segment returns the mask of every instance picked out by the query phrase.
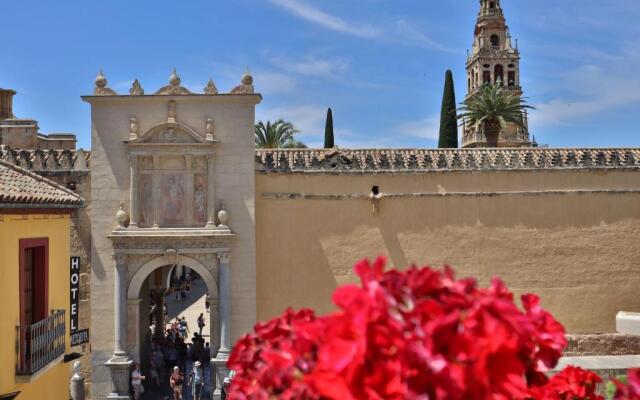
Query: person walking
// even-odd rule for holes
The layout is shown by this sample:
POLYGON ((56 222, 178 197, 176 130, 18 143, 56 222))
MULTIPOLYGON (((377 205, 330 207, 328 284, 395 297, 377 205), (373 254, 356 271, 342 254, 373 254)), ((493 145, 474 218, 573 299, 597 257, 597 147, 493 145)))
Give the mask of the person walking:
POLYGON ((162 353, 159 348, 155 348, 152 352, 150 357, 151 365, 150 376, 151 374, 151 380, 156 382, 156 386, 160 388, 159 372, 163 370, 164 361, 162 353))
POLYGON ((182 400, 183 375, 180 371, 179 366, 174 366, 172 374, 170 376, 170 386, 172 390, 174 400, 182 400))
POLYGON ((183 340, 187 340, 189 332, 188 325, 187 321, 185 316, 183 316, 181 320, 180 319, 178 323, 179 335, 183 340))
POLYGON ((190 374, 190 384, 192 392, 193 400, 201 400, 203 386, 204 384, 204 372, 200 361, 195 361, 194 365, 190 374))
POLYGON ((199 330, 199 334, 200 336, 202 335, 202 331, 205 325, 205 320, 203 314, 202 312, 198 317, 197 322, 199 330))
POLYGON ((134 400, 140 400, 143 392, 144 392, 144 387, 142 382, 146 377, 141 374, 140 367, 140 363, 134 363, 134 368, 131 374, 131 383, 133 388, 134 396, 134 400))

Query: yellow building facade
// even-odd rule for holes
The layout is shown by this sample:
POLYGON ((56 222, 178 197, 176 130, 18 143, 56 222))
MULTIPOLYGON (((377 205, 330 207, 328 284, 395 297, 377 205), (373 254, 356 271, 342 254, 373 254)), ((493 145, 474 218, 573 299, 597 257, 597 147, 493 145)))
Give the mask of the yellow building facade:
POLYGON ((78 195, 54 183, 8 163, 0 162, 0 253, 3 261, 0 267, 0 289, 2 309, 0 316, 0 379, 0 398, 13 398, 29 400, 64 400, 69 398, 70 365, 64 359, 70 352, 70 217, 74 209, 82 206, 83 201, 78 195))

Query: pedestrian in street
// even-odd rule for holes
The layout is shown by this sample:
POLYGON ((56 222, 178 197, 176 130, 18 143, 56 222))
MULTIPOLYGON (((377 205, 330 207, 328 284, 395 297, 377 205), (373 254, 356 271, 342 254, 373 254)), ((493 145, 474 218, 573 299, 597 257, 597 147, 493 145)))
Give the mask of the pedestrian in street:
POLYGON ((182 400, 182 387, 184 378, 182 372, 181 374, 178 366, 174 366, 172 374, 170 376, 170 386, 172 390, 174 400, 182 400))
POLYGON ((151 380, 156 382, 156 387, 160 387, 159 371, 162 371, 164 361, 162 353, 158 347, 152 351, 150 359, 151 363, 151 371, 150 369, 151 380))
POLYGON ((209 312, 210 304, 210 298, 209 293, 207 290, 205 297, 205 307, 207 312, 209 312))
POLYGON ((180 321, 179 319, 178 327, 179 331, 179 335, 183 340, 187 340, 189 331, 188 326, 188 324, 184 315, 180 321))
POLYGON ((202 335, 202 331, 205 325, 205 320, 203 314, 202 312, 198 317, 197 322, 199 330, 199 334, 200 336, 202 335))
POLYGON ((203 386, 204 384, 204 372, 200 361, 195 361, 194 365, 190 374, 190 383, 192 392, 193 400, 201 400, 203 386))
POLYGON ((140 363, 134 363, 134 368, 131 374, 131 383, 133 388, 134 396, 134 400, 140 400, 143 392, 144 392, 144 387, 142 382, 146 377, 141 374, 140 367, 140 363))

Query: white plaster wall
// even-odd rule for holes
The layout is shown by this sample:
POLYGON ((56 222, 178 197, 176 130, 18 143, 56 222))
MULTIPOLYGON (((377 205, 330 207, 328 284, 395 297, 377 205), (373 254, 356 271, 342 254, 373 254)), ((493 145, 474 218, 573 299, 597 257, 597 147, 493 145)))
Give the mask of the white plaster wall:
POLYGON ((138 118, 140 135, 156 125, 167 121, 168 100, 175 100, 177 104, 177 121, 187 124, 204 136, 206 118, 214 118, 216 139, 220 141, 215 150, 215 180, 216 208, 223 199, 229 214, 229 226, 236 235, 232 247, 231 272, 231 327, 234 340, 253 327, 256 317, 255 202, 254 141, 255 106, 261 99, 256 95, 231 95, 209 96, 191 96, 152 96, 84 97, 92 106, 92 149, 91 176, 93 204, 91 210, 92 253, 91 332, 93 366, 92 371, 92 396, 94 400, 104 399, 111 389, 109 370, 104 365, 111 355, 114 344, 114 309, 112 244, 108 236, 117 225, 114 217, 120 202, 125 202, 125 210, 128 210, 130 178, 126 144, 122 142, 128 139, 130 117, 138 118))

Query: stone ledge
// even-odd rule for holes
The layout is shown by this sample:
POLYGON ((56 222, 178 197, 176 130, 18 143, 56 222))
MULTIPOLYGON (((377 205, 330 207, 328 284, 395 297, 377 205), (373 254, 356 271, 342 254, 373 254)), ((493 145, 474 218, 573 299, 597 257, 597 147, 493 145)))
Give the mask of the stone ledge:
POLYGON ((640 336, 615 333, 606 333, 602 334, 585 334, 567 335, 568 345, 564 354, 569 357, 584 356, 614 356, 633 355, 640 354, 640 336))

